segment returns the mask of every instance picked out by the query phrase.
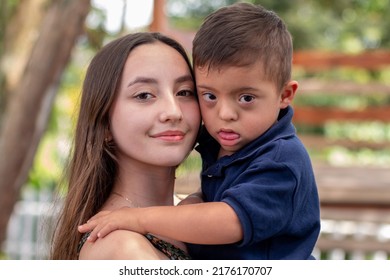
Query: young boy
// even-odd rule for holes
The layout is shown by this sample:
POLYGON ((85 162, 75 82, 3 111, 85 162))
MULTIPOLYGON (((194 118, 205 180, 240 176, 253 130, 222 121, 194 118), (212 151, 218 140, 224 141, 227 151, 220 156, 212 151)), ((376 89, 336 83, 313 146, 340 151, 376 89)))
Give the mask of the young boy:
POLYGON ((201 134, 197 148, 201 155, 203 164, 201 173, 202 197, 206 203, 188 204, 195 196, 191 196, 178 207, 154 207, 139 209, 123 209, 115 212, 99 214, 79 228, 81 232, 92 231, 89 240, 93 241, 116 229, 127 229, 145 234, 150 233, 186 242, 191 256, 195 259, 313 259, 312 252, 320 232, 319 198, 310 159, 303 145, 297 137, 292 121, 293 111, 290 105, 299 84, 291 79, 292 47, 291 36, 282 20, 274 13, 261 7, 246 3, 240 3, 219 9, 207 17, 195 37, 193 44, 193 61, 200 106, 205 128, 201 134))

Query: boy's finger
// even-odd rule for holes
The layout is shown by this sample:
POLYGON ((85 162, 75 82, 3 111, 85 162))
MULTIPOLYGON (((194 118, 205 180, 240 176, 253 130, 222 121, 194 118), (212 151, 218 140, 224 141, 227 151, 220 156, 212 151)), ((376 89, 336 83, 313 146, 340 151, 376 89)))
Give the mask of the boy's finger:
POLYGON ((96 227, 90 234, 87 239, 89 242, 95 242, 97 240, 98 236, 98 230, 97 232, 96 227))
POLYGON ((91 230, 88 226, 88 224, 82 224, 84 225, 79 225, 78 227, 78 231, 81 233, 85 233, 91 230))
POLYGON ((109 234, 111 232, 119 229, 118 227, 114 227, 114 226, 110 224, 106 224, 104 227, 99 230, 98 234, 98 238, 102 238, 109 234))
POLYGON ((78 227, 79 232, 83 233, 88 232, 94 229, 98 225, 97 221, 93 220, 88 220, 87 223, 85 223, 79 226, 78 227))

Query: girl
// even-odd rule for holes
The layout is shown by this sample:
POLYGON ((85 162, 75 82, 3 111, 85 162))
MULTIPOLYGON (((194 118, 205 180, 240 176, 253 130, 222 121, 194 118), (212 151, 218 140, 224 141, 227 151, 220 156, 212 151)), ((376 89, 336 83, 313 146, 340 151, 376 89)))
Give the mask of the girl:
POLYGON ((173 194, 176 167, 185 159, 194 146, 200 123, 200 114, 195 91, 194 79, 191 66, 185 51, 177 42, 158 33, 144 33, 131 34, 115 40, 100 50, 92 60, 86 74, 75 136, 74 149, 69 168, 69 184, 68 191, 55 233, 50 259, 188 259, 184 244, 165 238, 118 230, 98 242, 85 242, 88 235, 77 234, 77 226, 102 210, 113 210, 125 207, 143 207, 163 205, 173 205, 173 194))

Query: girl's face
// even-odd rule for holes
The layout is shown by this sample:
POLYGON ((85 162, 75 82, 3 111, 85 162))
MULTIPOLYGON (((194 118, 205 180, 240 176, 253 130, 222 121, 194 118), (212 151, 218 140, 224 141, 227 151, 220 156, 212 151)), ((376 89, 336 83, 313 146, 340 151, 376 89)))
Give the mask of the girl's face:
POLYGON ((116 144, 117 150, 116 155, 120 165, 128 163, 134 163, 158 166, 176 166, 181 163, 193 148, 200 124, 200 113, 198 104, 195 94, 195 85, 188 66, 183 58, 175 49, 160 42, 147 44, 136 47, 130 54, 125 64, 119 89, 110 114, 110 132, 116 144))

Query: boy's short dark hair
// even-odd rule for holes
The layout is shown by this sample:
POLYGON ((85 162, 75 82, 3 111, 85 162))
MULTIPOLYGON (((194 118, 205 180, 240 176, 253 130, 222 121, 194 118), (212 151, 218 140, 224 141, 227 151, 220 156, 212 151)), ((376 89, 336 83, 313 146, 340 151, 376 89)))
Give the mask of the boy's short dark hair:
POLYGON ((266 9, 261 6, 248 3, 238 3, 222 8, 208 15, 194 38, 192 55, 194 67, 203 67, 207 65, 208 69, 226 66, 243 66, 250 65, 260 60, 263 64, 265 77, 271 81, 275 82, 279 89, 283 87, 291 78, 291 70, 293 49, 291 36, 283 20, 275 13, 266 9))

